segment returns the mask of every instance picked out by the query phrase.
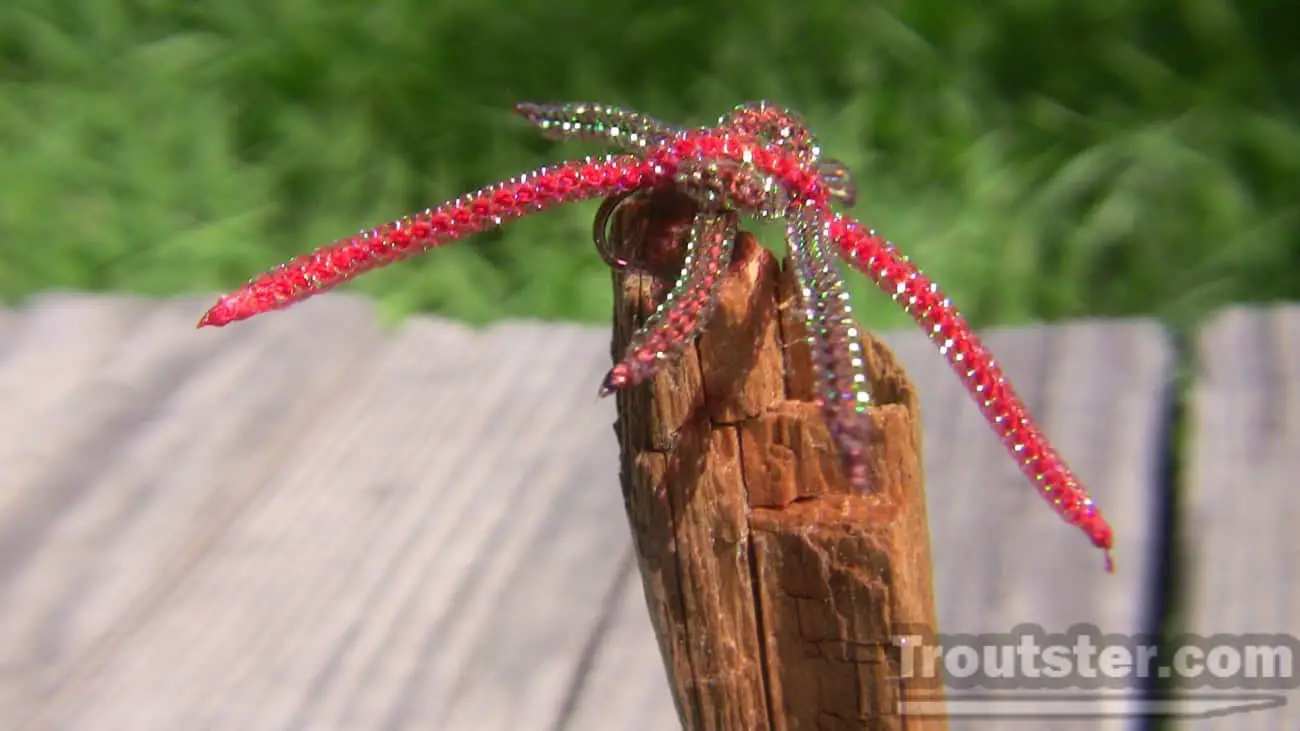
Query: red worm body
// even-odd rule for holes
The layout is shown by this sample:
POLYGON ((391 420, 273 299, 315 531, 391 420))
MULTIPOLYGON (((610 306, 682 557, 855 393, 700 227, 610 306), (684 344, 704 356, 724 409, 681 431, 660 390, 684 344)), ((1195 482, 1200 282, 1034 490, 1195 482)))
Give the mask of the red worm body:
POLYGON ((1112 571, 1112 531, 1069 466, 1064 462, 1030 417, 1028 410, 994 359, 941 290, 889 242, 852 219, 836 215, 831 218, 830 232, 845 259, 895 300, 916 321, 938 347, 1026 477, 1064 520, 1082 530, 1105 555, 1107 571, 1112 571))
MULTIPOLYGON (((287 262, 253 280, 234 293, 221 298, 200 321, 199 326, 221 326, 271 310, 282 308, 330 289, 361 274, 436 247, 497 227, 506 221, 566 203, 609 196, 672 181, 683 160, 723 160, 742 172, 751 165, 782 183, 793 194, 824 202, 826 194, 816 170, 798 159, 761 145, 750 136, 711 130, 691 130, 656 148, 644 157, 622 155, 593 158, 545 167, 479 190, 442 205, 356 235, 287 262)), ((730 184, 741 172, 723 173, 719 177, 730 184)))
MULTIPOLYGON (((666 184, 683 184, 683 176, 728 192, 732 206, 772 216, 783 202, 785 217, 799 216, 798 237, 817 245, 825 237, 843 259, 895 299, 936 343, 1014 459, 1039 492, 1064 520, 1081 529, 1106 555, 1106 567, 1111 570, 1112 531, 1079 481, 1041 433, 998 365, 943 293, 892 245, 863 225, 830 210, 831 199, 843 199, 842 179, 808 151, 811 142, 800 139, 767 140, 773 121, 765 118, 745 131, 724 128, 680 131, 646 145, 639 153, 576 161, 542 168, 417 214, 343 240, 292 261, 258 277, 233 294, 222 297, 203 317, 198 326, 220 326, 298 302, 371 270, 497 226, 510 219, 570 202, 618 195, 666 184), (755 192, 755 181, 776 186, 760 195, 755 192)), ((817 317, 847 318, 847 310, 839 311, 821 290, 813 298, 817 317)), ((805 256, 806 286, 817 287, 828 275, 816 273, 826 257, 805 256)), ((852 378, 852 370, 834 374, 836 379, 852 378)), ((832 350, 825 350, 827 359, 843 359, 832 350)))
POLYGON ((718 301, 721 283, 730 258, 738 228, 737 216, 733 213, 722 215, 701 214, 694 218, 687 243, 682 273, 656 310, 633 336, 627 347, 625 356, 608 372, 601 385, 600 396, 608 396, 617 390, 643 382, 653 377, 665 364, 674 361, 703 332, 718 301))

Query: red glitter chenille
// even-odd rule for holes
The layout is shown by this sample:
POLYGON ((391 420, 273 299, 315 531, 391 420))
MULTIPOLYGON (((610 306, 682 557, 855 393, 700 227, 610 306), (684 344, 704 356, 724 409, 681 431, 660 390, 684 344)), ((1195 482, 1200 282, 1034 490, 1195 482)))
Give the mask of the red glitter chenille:
POLYGON ((219 326, 285 307, 328 290, 359 275, 422 252, 487 230, 514 218, 562 204, 613 195, 670 181, 681 159, 726 160, 776 176, 793 193, 811 200, 826 200, 815 169, 798 159, 770 151, 752 136, 717 130, 690 130, 651 152, 646 158, 627 155, 573 161, 546 167, 480 190, 440 206, 358 234, 292 260, 256 278, 237 291, 221 298, 201 319, 198 327, 219 326))
POLYGON ((844 258, 900 304, 934 341, 1023 472, 1062 518, 1081 529, 1105 554, 1107 571, 1115 569, 1110 553, 1113 545, 1113 532, 1067 464, 1038 429, 1022 401, 998 365, 940 289, 882 237, 846 216, 832 215, 830 231, 844 258))
MULTIPOLYGON (((924 328, 951 365, 1026 476, 1063 519, 1082 530, 1106 555, 1106 570, 1111 570, 1112 531, 1073 473, 1040 432, 1000 368, 940 290, 887 241, 855 221, 831 211, 831 198, 845 198, 800 145, 769 140, 766 132, 786 120, 756 115, 753 126, 758 135, 728 128, 684 130, 646 147, 638 154, 573 161, 542 168, 387 225, 354 236, 293 260, 252 280, 237 292, 223 297, 204 315, 198 326, 220 326, 292 304, 328 290, 362 273, 495 227, 508 220, 566 203, 676 184, 679 169, 704 171, 723 190, 757 190, 752 181, 769 178, 780 189, 776 196, 826 224, 841 257, 896 300, 924 328)), ((740 196, 742 207, 768 206, 772 201, 740 196)))
POLYGON ((693 220, 685 251, 683 271, 657 308, 627 344, 624 357, 614 365, 602 381, 600 395, 607 396, 619 389, 638 384, 652 378, 666 364, 677 359, 705 329, 708 319, 716 307, 723 279, 738 231, 738 217, 734 212, 718 213, 706 212, 693 220))
POLYGON ((799 115, 787 109, 765 102, 753 102, 737 106, 720 121, 720 126, 726 127, 752 135, 769 142, 789 148, 803 158, 811 160, 818 156, 819 152, 810 132, 799 115))
POLYGON ((652 164, 634 156, 612 156, 601 159, 580 161, 542 168, 496 185, 490 186, 445 204, 356 235, 297 258, 256 278, 235 293, 222 297, 203 317, 198 326, 220 326, 287 306, 330 289, 361 274, 432 248, 488 230, 510 219, 577 200, 607 196, 643 187, 656 174, 652 164))

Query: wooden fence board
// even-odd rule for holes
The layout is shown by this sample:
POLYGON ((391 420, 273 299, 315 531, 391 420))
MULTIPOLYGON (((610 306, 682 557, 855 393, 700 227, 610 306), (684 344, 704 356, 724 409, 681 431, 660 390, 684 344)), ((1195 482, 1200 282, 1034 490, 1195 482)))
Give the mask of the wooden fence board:
POLYGON ((665 669, 649 622, 643 584, 629 549, 627 570, 613 598, 607 626, 602 628, 602 641, 594 647, 582 689, 564 725, 557 727, 562 731, 603 731, 614 726, 631 731, 653 731, 680 728, 665 669))
MULTIPOLYGON (((1300 307, 1291 305, 1260 309, 1234 308, 1218 315, 1203 330, 1198 341, 1198 370, 1192 398, 1188 445, 1183 455, 1188 470, 1185 506, 1188 519, 1180 552, 1186 562, 1182 572, 1187 583, 1186 628, 1197 635, 1271 633, 1300 634, 1300 491, 1294 482, 1300 471, 1300 307)), ((1195 731, 1297 728, 1300 724, 1300 698, 1291 682, 1277 690, 1238 688, 1235 693, 1256 692, 1289 700, 1285 707, 1180 722, 1179 727, 1195 731)), ((1183 683, 1185 691, 1204 694, 1206 689, 1191 678, 1183 683)), ((1299 659, 1292 656, 1292 680, 1299 659)))
MULTIPOLYGON (((595 389, 608 363, 608 329, 510 323, 479 332, 445 322, 416 318, 391 335, 380 335, 367 305, 336 295, 228 329, 195 333, 191 326, 203 302, 134 306, 126 318, 100 298, 58 300, 16 312, 0 338, 0 394, 28 400, 17 417, 0 416, 0 432, 27 441, 0 449, 5 481, 43 433, 84 452, 86 469, 57 472, 58 450, 30 468, 22 485, 80 485, 77 504, 48 518, 51 528, 20 544, 11 524, 33 497, 0 496, 1 588, 22 601, 0 602, 0 621, 34 629, 0 641, 0 664, 21 661, 17 682, 0 681, 0 718, 36 714, 31 730, 132 729, 510 729, 670 728, 675 717, 633 564, 618 484, 612 403, 596 401, 595 389), (64 654, 43 660, 18 637, 44 634, 64 654), (46 374, 28 394, 24 372, 46 374)), ((1053 628, 1090 620, 1108 631, 1136 631, 1146 619, 1152 585, 1158 465, 1171 353, 1159 328, 1147 322, 1084 322, 1055 328, 994 331, 988 339, 1050 435, 1091 488, 1119 533, 1117 577, 1102 573, 1100 556, 1036 497, 929 342, 916 333, 887 334, 920 391, 942 632, 1008 631, 1019 621, 1053 628)), ((996 729, 996 723, 954 721, 952 728, 996 729)), ((1051 728, 1116 728, 1085 721, 1051 728)))
MULTIPOLYGON (((585 328, 499 326, 481 335, 453 325, 416 320, 381 348, 367 369, 336 385, 343 398, 302 428, 267 483, 275 486, 241 514, 132 639, 66 699, 65 727, 370 729, 377 728, 520 728, 523 720, 538 728, 560 715, 603 603, 625 567, 626 528, 605 518, 620 514, 617 485, 598 483, 599 473, 615 474, 611 412, 594 402, 602 347, 585 328), (574 368, 584 351, 588 368, 574 368)), ((294 400, 283 393, 263 395, 269 401, 294 400)))
MULTIPOLYGON (((461 593, 456 617, 438 629, 449 641, 433 646, 420 675, 412 679, 397 728, 425 729, 432 719, 439 728, 512 731, 521 727, 555 728, 579 692, 584 653, 600 640, 599 629, 618 584, 629 568, 630 546, 617 483, 617 451, 613 430, 613 402, 596 400, 595 391, 607 367, 608 334, 586 328, 527 325, 492 334, 511 338, 514 360, 526 364, 530 354, 553 349, 558 357, 548 370, 536 369, 526 376, 538 379, 534 399, 510 398, 516 408, 535 412, 536 421, 522 425, 516 438, 507 440, 487 433, 480 439, 485 445, 500 440, 504 451, 529 455, 513 469, 496 468, 482 488, 499 489, 519 482, 518 501, 492 541, 488 560, 479 559, 479 586, 461 593)), ((620 718, 622 710, 606 702, 607 713, 620 718)))
POLYGON ((0 491, 0 515, 6 512, 11 501, 20 499, 22 494, 13 488, 37 476, 52 456, 61 457, 53 432, 72 423, 87 394, 82 393, 82 403, 71 403, 80 389, 148 309, 146 301, 130 298, 98 298, 82 296, 43 296, 30 302, 21 311, 11 312, 12 325, 0 348, 0 403, 5 404, 5 414, 0 419, 0 463, 5 466, 3 478, 6 489, 0 491))
MULTIPOLYGON (((223 528, 225 520, 262 487, 261 473, 293 435, 283 432, 322 403, 318 392, 363 354, 336 345, 300 327, 313 316, 308 312, 234 334, 225 345, 194 331, 196 301, 158 306, 100 356, 72 391, 75 396, 57 413, 65 419, 32 438, 55 444, 63 453, 15 486, 25 502, 39 507, 58 500, 57 509, 26 508, 22 525, 7 524, 1 537, 10 569, 4 583, 3 622, 11 629, 0 642, 0 658, 23 667, 23 708, 13 708, 12 719, 59 709, 78 694, 81 681, 98 676, 101 667, 151 619, 152 613, 223 528), (306 397, 302 404, 275 403, 283 393, 296 389, 306 397)), ((354 303, 330 303, 313 311, 333 313, 331 327, 345 331, 357 326, 375 336, 370 311, 354 303)), ((60 336, 70 340, 97 327, 99 316, 89 316, 60 336)), ((26 418, 11 411, 5 418, 26 418)))
MULTIPOLYGON (((67 460, 59 436, 78 426, 76 395, 147 305, 131 298, 111 298, 45 296, 32 299, 21 311, 5 310, 5 332, 0 344, 0 484, 0 620, 4 626, 31 630, 24 617, 40 616, 40 602, 24 601, 23 594, 40 588, 23 588, 42 578, 28 570, 40 536, 58 516, 61 500, 30 489, 50 464, 67 460)), ((58 645, 38 642, 39 634, 14 631, 0 636, 0 666, 12 669, 0 676, 0 718, 13 718, 25 714, 50 678, 58 645)), ((61 590, 67 581, 65 577, 44 577, 45 583, 58 583, 45 592, 61 590)))
POLYGON ((8 346, 7 339, 14 329, 19 319, 18 315, 13 309, 0 308, 0 359, 9 350, 8 346))

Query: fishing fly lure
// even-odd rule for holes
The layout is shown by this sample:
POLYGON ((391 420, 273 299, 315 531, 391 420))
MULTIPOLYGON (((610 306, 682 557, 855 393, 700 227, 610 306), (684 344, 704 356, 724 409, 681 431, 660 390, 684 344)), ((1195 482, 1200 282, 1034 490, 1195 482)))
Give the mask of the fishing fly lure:
MULTIPOLYGON (((748 169, 719 169, 730 165, 724 161, 691 162, 677 177, 679 187, 697 201, 699 210, 687 243, 685 263, 675 284, 646 324, 635 334, 623 360, 612 368, 601 388, 604 395, 652 377, 660 367, 677 359, 704 327, 717 302, 721 278, 712 275, 719 256, 728 256, 734 229, 724 242, 700 251, 701 227, 718 227, 740 207, 768 220, 787 218, 787 240, 799 285, 818 399, 852 485, 861 491, 867 488, 865 453, 870 425, 866 414, 871 402, 860 329, 854 319, 842 274, 813 209, 798 205, 773 177, 748 169), (697 261, 709 262, 704 268, 695 265, 697 261)), ((599 104, 521 104, 515 110, 551 139, 605 141, 631 151, 648 149, 686 131, 639 113, 599 104)), ((740 104, 719 120, 718 127, 739 132, 784 150, 819 173, 830 198, 850 207, 856 201, 856 185, 844 164, 832 158, 824 158, 811 132, 797 114, 768 102, 740 104)), ((645 193, 637 191, 610 199, 597 213, 595 243, 605 261, 622 268, 629 266, 612 251, 605 228, 621 202, 645 193)))
POLYGON ((832 209, 832 204, 852 205, 857 197, 856 181, 843 163, 824 156, 812 133, 796 114, 766 101, 737 105, 713 127, 679 128, 634 111, 598 104, 518 104, 515 111, 551 139, 600 141, 614 145, 620 152, 540 168, 303 255, 257 277, 238 290, 222 297, 201 319, 198 326, 219 326, 285 307, 328 290, 363 273, 498 226, 515 218, 581 200, 605 199, 596 217, 593 236, 600 255, 615 268, 633 268, 610 245, 607 225, 620 204, 667 184, 689 194, 699 207, 689 233, 682 270, 656 310, 632 338, 623 358, 611 368, 601 385, 602 396, 646 380, 681 354, 707 326, 743 213, 784 222, 789 255, 800 290, 819 403, 854 488, 868 490, 864 454, 868 443, 870 390, 864 362, 861 329, 855 320, 841 267, 844 263, 867 276, 918 323, 940 350, 1024 474, 1064 520, 1082 530, 1105 555, 1107 570, 1111 570, 1112 531, 1071 469, 1042 434, 1001 369, 945 295, 898 250, 876 232, 832 209))

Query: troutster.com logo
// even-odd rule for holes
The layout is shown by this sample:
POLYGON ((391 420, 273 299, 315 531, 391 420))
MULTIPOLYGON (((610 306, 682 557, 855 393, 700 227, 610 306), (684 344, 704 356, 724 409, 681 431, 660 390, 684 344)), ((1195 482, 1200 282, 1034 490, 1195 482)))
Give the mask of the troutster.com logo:
POLYGON ((937 634, 920 627, 905 628, 893 637, 901 676, 914 691, 900 703, 900 714, 1026 718, 1130 716, 1206 717, 1281 707, 1287 703, 1287 692, 1300 687, 1295 666, 1300 640, 1286 634, 1188 635, 1160 645, 1148 636, 1104 634, 1094 625, 1076 625, 1061 633, 1049 633, 1039 626, 1025 624, 1007 633, 971 634, 937 634), (923 689, 929 685, 944 692, 926 700, 923 689))

